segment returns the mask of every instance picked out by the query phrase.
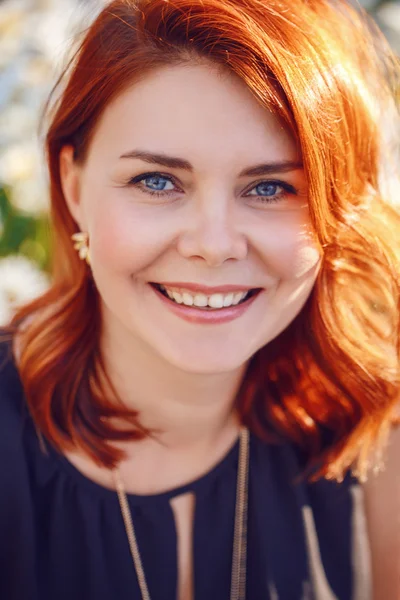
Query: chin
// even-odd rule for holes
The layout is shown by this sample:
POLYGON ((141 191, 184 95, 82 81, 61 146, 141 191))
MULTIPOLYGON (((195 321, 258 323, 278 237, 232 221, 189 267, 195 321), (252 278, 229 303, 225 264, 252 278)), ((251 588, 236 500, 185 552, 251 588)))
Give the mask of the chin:
POLYGON ((171 359, 170 364, 181 371, 193 375, 216 375, 224 373, 231 373, 236 371, 245 365, 246 361, 236 362, 221 361, 217 364, 214 362, 206 361, 202 362, 188 361, 172 361, 171 359))
POLYGON ((205 375, 209 375, 221 373, 233 372, 243 367, 248 361, 252 354, 244 354, 243 349, 237 348, 238 352, 232 352, 232 344, 231 347, 225 349, 220 348, 216 349, 209 346, 205 352, 200 352, 198 347, 191 351, 181 347, 175 351, 170 348, 166 351, 162 349, 158 348, 158 354, 162 356, 164 360, 172 366, 184 372, 194 374, 205 375))

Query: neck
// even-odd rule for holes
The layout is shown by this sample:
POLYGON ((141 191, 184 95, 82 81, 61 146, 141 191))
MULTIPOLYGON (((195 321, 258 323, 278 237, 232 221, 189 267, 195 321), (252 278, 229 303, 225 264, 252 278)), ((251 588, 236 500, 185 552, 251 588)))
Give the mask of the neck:
POLYGON ((140 423, 146 427, 161 432, 156 436, 159 442, 172 449, 204 448, 210 447, 222 436, 236 434, 240 427, 234 408, 235 399, 246 365, 234 372, 213 374, 196 374, 184 372, 168 363, 150 349, 130 336, 120 335, 116 336, 104 331, 101 346, 108 373, 117 393, 126 407, 139 412, 140 423))

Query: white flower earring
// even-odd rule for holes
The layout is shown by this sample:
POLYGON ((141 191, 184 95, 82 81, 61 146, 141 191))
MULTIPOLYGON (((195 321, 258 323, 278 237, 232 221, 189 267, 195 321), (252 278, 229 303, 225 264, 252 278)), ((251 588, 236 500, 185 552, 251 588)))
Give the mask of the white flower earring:
POLYGON ((72 235, 71 238, 74 242, 74 249, 78 251, 79 258, 86 261, 89 266, 90 264, 90 255, 88 241, 89 243, 89 237, 87 232, 79 232, 72 235))

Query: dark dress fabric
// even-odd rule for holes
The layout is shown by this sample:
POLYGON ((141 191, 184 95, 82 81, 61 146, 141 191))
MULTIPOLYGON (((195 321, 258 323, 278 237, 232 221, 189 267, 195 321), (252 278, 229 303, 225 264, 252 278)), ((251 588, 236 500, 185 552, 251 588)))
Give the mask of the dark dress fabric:
MULTIPOLYGON (((12 360, 10 343, 0 342, 0 600, 140 600, 140 594, 116 493, 89 480, 47 444, 47 455, 42 452, 35 428, 28 413, 18 373, 12 360)), ((369 600, 369 568, 367 542, 358 484, 348 476, 341 485, 323 480, 313 484, 294 482, 299 473, 299 459, 291 445, 270 446, 251 435, 250 455, 247 582, 247 600, 369 600)), ((128 498, 152 600, 176 600, 177 580, 176 532, 170 499, 186 491, 192 490, 196 496, 193 538, 195 600, 229 600, 237 468, 239 444, 237 442, 221 462, 203 477, 181 488, 153 496, 128 495, 128 498)))

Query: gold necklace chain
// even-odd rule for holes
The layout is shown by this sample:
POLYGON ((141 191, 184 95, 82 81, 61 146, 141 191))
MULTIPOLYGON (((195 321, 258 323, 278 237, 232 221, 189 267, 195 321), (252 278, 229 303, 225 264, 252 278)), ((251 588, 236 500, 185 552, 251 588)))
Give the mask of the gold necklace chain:
MULTIPOLYGON (((248 428, 242 428, 240 434, 239 458, 237 480, 235 512, 234 539, 232 557, 232 567, 230 600, 245 600, 246 590, 247 535, 248 491, 250 440, 248 428)), ((118 471, 114 469, 113 477, 118 496, 121 511, 132 557, 141 593, 142 600, 151 600, 149 592, 130 510, 124 486, 118 471)))

